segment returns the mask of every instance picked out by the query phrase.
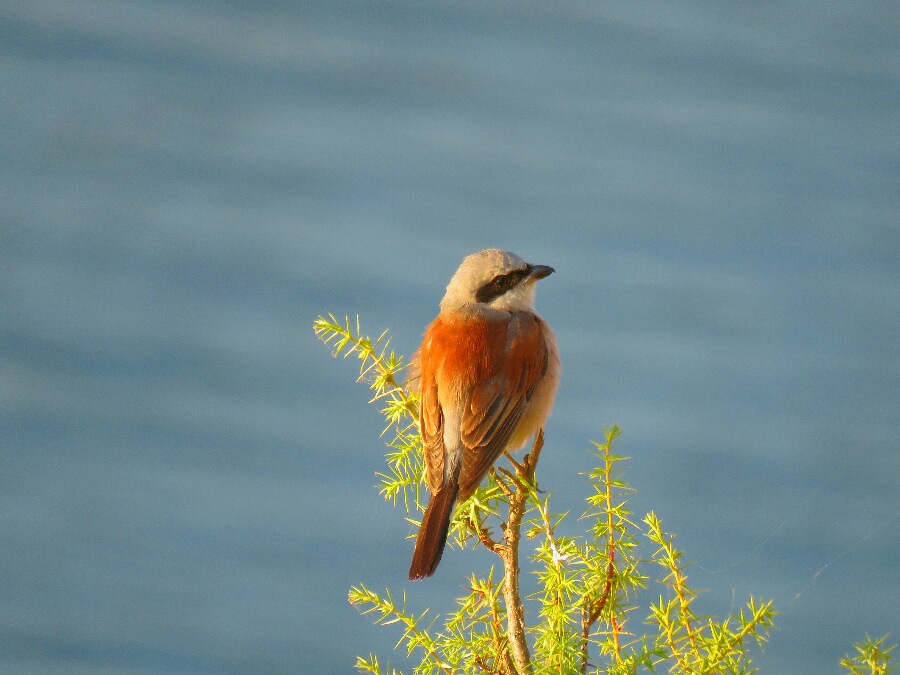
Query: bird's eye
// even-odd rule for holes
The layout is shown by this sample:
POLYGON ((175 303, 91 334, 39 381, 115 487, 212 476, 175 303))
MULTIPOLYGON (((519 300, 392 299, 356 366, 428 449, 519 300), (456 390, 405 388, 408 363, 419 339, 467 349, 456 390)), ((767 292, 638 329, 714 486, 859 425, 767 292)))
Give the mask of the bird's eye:
POLYGON ((503 295, 518 284, 523 274, 514 272, 496 276, 481 287, 476 294, 476 300, 479 302, 489 302, 498 297, 503 295))

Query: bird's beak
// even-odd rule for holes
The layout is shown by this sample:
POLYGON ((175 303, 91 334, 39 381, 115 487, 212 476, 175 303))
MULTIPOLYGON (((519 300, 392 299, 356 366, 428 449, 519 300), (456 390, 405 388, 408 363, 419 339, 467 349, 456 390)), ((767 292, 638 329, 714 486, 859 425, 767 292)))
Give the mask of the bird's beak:
POLYGON ((551 267, 543 265, 530 265, 531 273, 528 279, 534 280, 538 280, 546 277, 556 271, 551 267))

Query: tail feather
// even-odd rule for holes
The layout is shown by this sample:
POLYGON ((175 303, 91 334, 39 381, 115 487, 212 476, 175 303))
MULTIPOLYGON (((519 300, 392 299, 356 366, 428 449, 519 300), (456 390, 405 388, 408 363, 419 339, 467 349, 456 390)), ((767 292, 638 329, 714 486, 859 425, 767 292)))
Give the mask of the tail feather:
POLYGON ((433 575, 440 561, 445 546, 454 505, 459 491, 458 483, 454 482, 446 484, 436 493, 432 495, 427 506, 418 535, 409 572, 409 580, 418 580, 433 575))

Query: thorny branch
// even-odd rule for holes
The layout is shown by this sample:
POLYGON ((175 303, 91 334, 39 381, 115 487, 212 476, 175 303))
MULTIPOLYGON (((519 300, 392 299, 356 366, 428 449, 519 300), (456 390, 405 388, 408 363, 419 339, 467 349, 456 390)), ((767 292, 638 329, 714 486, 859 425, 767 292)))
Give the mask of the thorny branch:
POLYGON ((515 475, 499 466, 497 470, 509 479, 509 484, 498 477, 497 483, 509 500, 509 513, 507 522, 503 525, 503 543, 493 541, 484 528, 478 528, 479 539, 486 548, 500 556, 504 565, 503 593, 507 611, 507 634, 515 668, 512 672, 521 675, 531 672, 531 659, 525 633, 524 608, 519 588, 519 547, 521 526, 530 489, 535 483, 535 470, 543 445, 543 429, 536 436, 531 450, 520 463, 507 455, 515 469, 515 475))

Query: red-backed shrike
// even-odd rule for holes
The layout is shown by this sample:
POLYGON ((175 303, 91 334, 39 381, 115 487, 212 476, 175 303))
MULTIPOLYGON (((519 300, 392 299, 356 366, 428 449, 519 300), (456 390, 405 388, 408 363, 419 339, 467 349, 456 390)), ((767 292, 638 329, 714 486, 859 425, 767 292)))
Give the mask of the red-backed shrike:
POLYGON ((418 357, 420 404, 420 429, 424 445, 427 483, 431 494, 418 535, 409 573, 411 581, 433 575, 439 563, 446 541, 454 504, 470 497, 501 453, 519 449, 543 426, 553 404, 561 369, 554 334, 534 309, 535 283, 555 271, 549 266, 529 264, 513 253, 491 248, 466 257, 448 284, 437 318, 427 327, 418 357))

